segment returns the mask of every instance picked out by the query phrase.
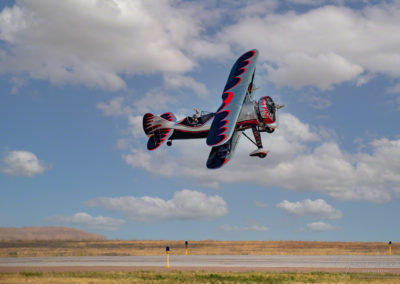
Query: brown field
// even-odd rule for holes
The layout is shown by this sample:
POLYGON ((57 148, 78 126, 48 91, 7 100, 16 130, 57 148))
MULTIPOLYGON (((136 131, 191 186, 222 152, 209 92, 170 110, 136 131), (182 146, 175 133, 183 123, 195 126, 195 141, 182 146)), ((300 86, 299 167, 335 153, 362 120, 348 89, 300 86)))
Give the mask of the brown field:
POLYGON ((336 273, 314 272, 303 273, 283 272, 217 272, 195 271, 145 271, 123 272, 31 272, 27 271, 16 273, 0 273, 0 283, 13 283, 17 284, 24 283, 47 284, 58 283, 75 283, 79 284, 90 283, 157 283, 276 283, 274 284, 285 283, 352 283, 356 284, 367 283, 399 283, 399 276, 395 274, 353 273, 336 273))
MULTIPOLYGON (((55 256, 118 256, 141 255, 161 255, 165 254, 165 247, 170 246, 171 250, 171 254, 185 254, 185 248, 184 241, 126 241, 105 240, 101 241, 0 241, 0 257, 55 256)), ((293 241, 218 241, 206 240, 204 241, 189 241, 189 254, 198 255, 337 255, 341 254, 364 255, 388 255, 388 247, 387 243, 379 242, 315 242, 293 241)), ((396 243, 392 245, 392 254, 400 254, 400 244, 396 243)))

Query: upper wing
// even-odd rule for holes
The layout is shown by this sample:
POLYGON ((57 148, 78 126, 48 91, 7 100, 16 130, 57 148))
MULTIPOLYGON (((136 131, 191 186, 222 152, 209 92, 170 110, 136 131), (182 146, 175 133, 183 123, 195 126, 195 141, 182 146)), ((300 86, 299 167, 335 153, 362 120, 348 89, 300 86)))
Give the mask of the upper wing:
POLYGON ((258 56, 258 51, 254 49, 243 54, 235 63, 232 68, 222 95, 222 104, 217 111, 207 137, 207 144, 210 146, 215 146, 222 145, 230 139, 235 129, 236 124, 247 90, 252 78, 258 56))

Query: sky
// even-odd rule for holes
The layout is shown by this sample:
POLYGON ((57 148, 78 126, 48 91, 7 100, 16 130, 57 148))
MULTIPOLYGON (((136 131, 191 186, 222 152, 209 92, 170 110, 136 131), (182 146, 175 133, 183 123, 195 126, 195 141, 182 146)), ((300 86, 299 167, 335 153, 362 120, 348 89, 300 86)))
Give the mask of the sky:
POLYGON ((189 1, 177 0, 69 0, 61 1, 39 0, 2 0, 0 6, 0 227, 69 226, 100 234, 110 239, 247 240, 400 241, 400 32, 400 1, 316 0, 189 1), (255 83, 258 88, 254 97, 269 96, 286 107, 279 111, 279 128, 273 134, 262 134, 264 147, 270 151, 266 159, 249 157, 255 146, 242 137, 234 156, 226 166, 217 170, 206 169, 206 163, 210 149, 203 140, 174 141, 172 147, 162 146, 155 151, 146 151, 147 138, 142 130, 142 116, 147 112, 158 114, 171 111, 179 118, 194 114, 193 108, 215 112, 221 103, 221 95, 233 63, 242 53, 255 48, 259 50, 255 83))

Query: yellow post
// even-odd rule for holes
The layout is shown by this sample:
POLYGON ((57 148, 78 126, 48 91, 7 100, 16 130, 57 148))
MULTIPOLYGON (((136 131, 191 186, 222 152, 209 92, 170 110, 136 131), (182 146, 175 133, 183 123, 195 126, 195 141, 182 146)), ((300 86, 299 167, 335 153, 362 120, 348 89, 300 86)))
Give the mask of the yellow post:
POLYGON ((167 261, 166 268, 170 268, 169 259, 170 250, 169 246, 166 247, 167 261))
POLYGON ((391 256, 391 249, 392 243, 390 240, 388 246, 389 244, 389 256, 391 256))
POLYGON ((188 241, 185 241, 185 249, 186 247, 185 251, 185 255, 188 255, 188 241))

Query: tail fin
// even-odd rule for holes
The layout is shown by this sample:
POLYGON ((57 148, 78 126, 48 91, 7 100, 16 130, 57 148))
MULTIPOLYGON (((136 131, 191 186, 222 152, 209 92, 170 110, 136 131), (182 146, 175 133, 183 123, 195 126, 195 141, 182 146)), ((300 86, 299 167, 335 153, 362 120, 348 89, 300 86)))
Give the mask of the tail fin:
POLYGON ((143 117, 143 127, 144 131, 149 138, 147 145, 148 150, 153 150, 159 147, 165 141, 171 130, 171 128, 176 120, 175 116, 169 112, 163 114, 159 116, 154 115, 150 113, 146 113, 143 117))

